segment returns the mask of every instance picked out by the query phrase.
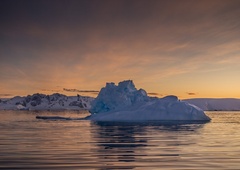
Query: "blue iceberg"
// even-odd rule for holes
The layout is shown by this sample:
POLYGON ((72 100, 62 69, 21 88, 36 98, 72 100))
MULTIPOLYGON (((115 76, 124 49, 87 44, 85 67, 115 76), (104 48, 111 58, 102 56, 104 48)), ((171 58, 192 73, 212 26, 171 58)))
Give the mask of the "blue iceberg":
POLYGON ((210 121, 210 118, 198 107, 183 101, 180 101, 177 96, 168 96, 161 98, 149 97, 144 89, 137 90, 132 80, 121 81, 117 86, 113 83, 107 83, 105 87, 101 89, 100 93, 95 100, 91 103, 91 107, 89 111, 92 114, 86 118, 87 120, 100 121, 210 121))

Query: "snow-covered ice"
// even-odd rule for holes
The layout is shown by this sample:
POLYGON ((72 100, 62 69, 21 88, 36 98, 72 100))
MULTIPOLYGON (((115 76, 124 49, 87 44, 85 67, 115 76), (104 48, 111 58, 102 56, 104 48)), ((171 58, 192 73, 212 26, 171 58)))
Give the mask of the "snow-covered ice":
POLYGON ((200 108, 205 111, 239 111, 240 109, 240 99, 230 98, 196 98, 192 99, 189 99, 183 100, 194 105, 200 108))
POLYGON ((148 96, 145 90, 141 89, 137 90, 134 84, 131 80, 120 82, 117 86, 113 83, 107 83, 106 87, 102 88, 99 94, 96 99, 92 102, 90 111, 91 115, 85 119, 96 121, 170 121, 209 121, 210 119, 201 109, 193 105, 186 102, 181 101, 175 96, 167 96, 163 98, 152 98, 148 96))

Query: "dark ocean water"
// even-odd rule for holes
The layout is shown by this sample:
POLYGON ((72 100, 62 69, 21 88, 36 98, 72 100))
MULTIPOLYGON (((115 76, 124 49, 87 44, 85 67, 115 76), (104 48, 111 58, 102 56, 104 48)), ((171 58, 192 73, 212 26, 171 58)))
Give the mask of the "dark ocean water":
POLYGON ((20 111, 0 111, 0 169, 95 169, 99 170, 122 169, 140 169, 144 170, 149 169, 185 169, 240 169, 240 112, 205 112, 212 118, 211 122, 203 124, 164 124, 157 122, 127 123, 113 123, 95 122, 80 120, 41 120, 34 118, 38 115, 73 117, 84 117, 89 114, 86 112, 42 112, 20 111))

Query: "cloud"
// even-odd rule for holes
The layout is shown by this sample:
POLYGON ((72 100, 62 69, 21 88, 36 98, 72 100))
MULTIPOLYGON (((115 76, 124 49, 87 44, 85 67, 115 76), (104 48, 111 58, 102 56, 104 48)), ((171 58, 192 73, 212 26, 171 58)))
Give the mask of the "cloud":
POLYGON ((0 98, 9 98, 15 96, 12 94, 0 94, 0 98))
POLYGON ((189 95, 196 95, 196 93, 192 92, 185 92, 189 95))
MULTIPOLYGON (((68 8, 65 8, 65 1, 28 1, 20 2, 16 0, 15 2, 3 1, 1 8, 1 32, 4 42, 0 50, 0 77, 1 81, 0 88, 5 90, 1 93, 24 94, 29 94, 44 87, 43 91, 56 92, 55 85, 61 85, 61 87, 78 87, 82 89, 99 89, 106 82, 116 82, 126 79, 132 79, 148 90, 157 91, 154 85, 164 82, 173 83, 178 83, 187 78, 183 76, 195 77, 214 70, 224 69, 229 72, 236 71, 229 67, 233 65, 239 66, 239 40, 238 35, 240 34, 239 9, 240 1, 230 0, 214 0, 210 1, 204 0, 195 2, 187 0, 180 1, 157 1, 153 0, 143 1, 93 1, 72 1, 67 4, 68 8)), ((60 92, 98 93, 98 91, 92 90, 63 89, 59 87, 60 92)), ((169 85, 163 84, 167 87, 164 93, 172 93, 169 85)), ((162 95, 156 93, 151 95, 162 95)), ((199 92, 202 90, 194 89, 199 92)))
POLYGON ((146 94, 149 94, 147 95, 158 96, 163 96, 163 95, 158 93, 152 92, 146 94))
POLYGON ((99 93, 99 91, 95 90, 85 90, 71 89, 63 88, 63 91, 71 92, 75 92, 88 93, 99 93))
POLYGON ((41 89, 41 91, 48 92, 61 92, 63 90, 57 90, 45 89, 41 89))
POLYGON ((0 94, 0 96, 5 96, 5 97, 14 95, 12 94, 0 94))

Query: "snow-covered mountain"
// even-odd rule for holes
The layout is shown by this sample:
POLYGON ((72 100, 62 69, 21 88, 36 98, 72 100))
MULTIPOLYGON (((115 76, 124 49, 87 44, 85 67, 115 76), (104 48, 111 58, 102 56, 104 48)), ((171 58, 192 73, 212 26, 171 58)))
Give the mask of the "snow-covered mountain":
POLYGON ((4 100, 0 100, 0 110, 89 110, 90 108, 90 103, 95 99, 91 97, 81 96, 80 95, 74 96, 68 96, 61 94, 57 93, 51 94, 53 95, 48 95, 36 93, 36 94, 25 96, 27 97, 21 97, 17 96, 10 99, 4 100))
POLYGON ((195 98, 193 99, 189 99, 183 100, 200 108, 205 111, 239 111, 240 109, 240 99, 230 98, 199 98, 195 98))

